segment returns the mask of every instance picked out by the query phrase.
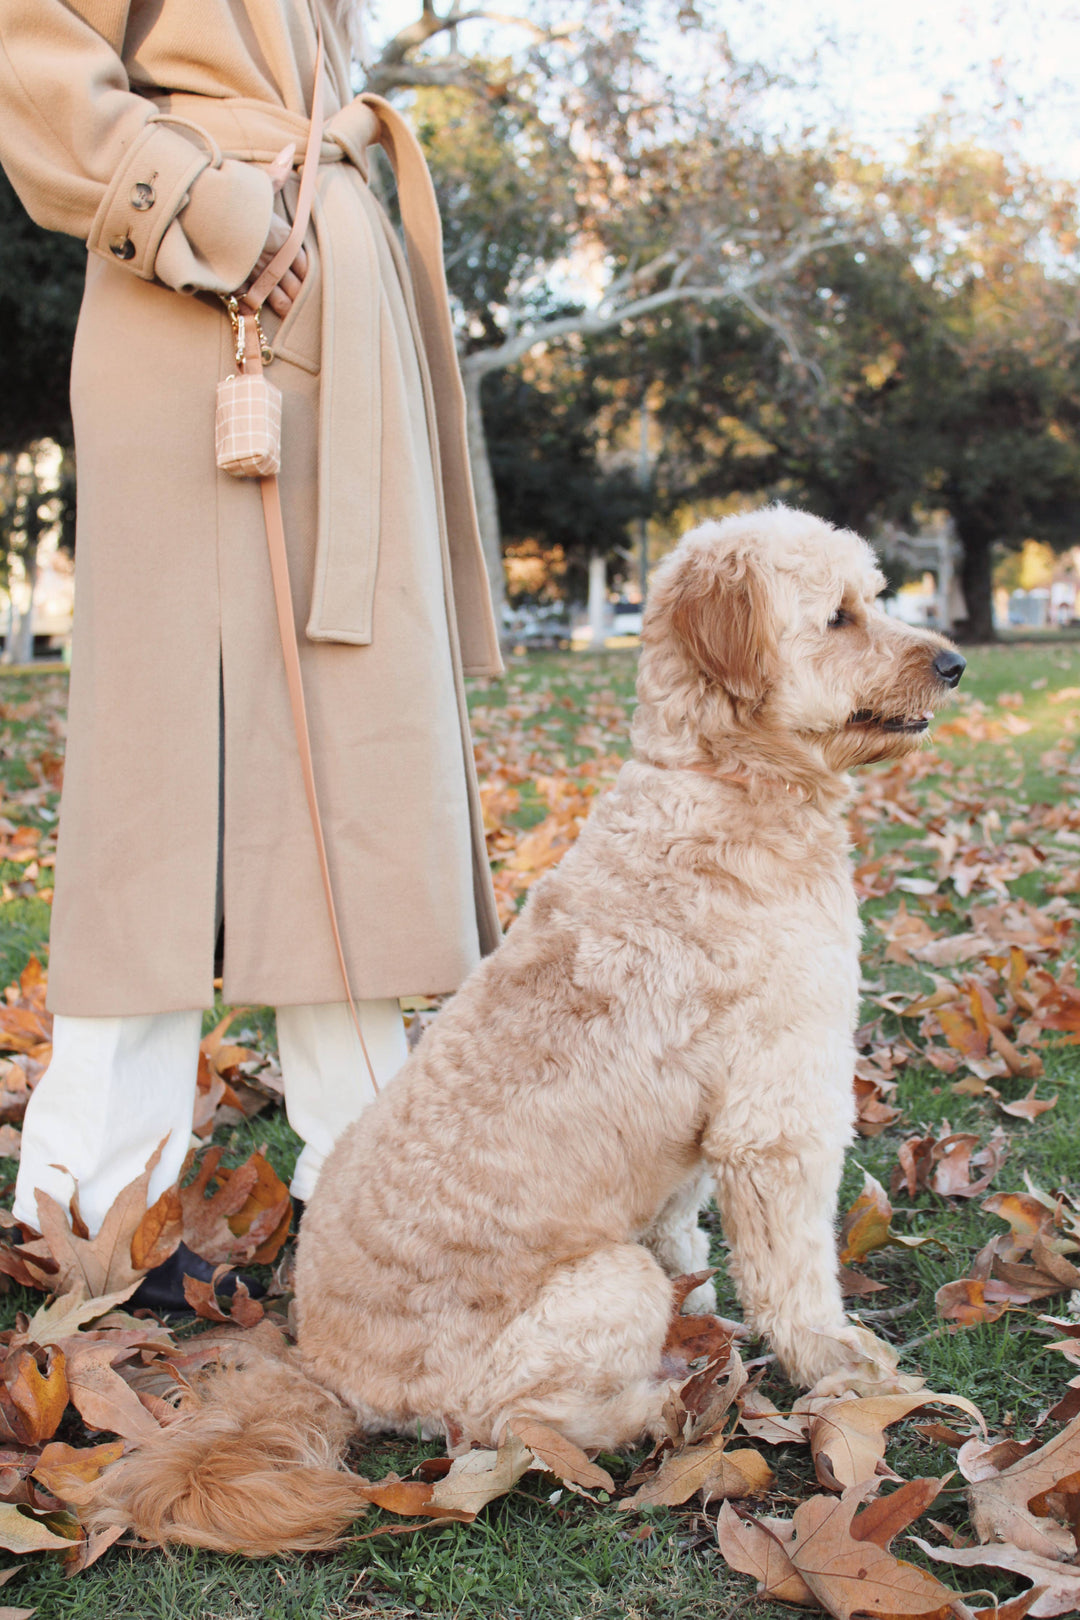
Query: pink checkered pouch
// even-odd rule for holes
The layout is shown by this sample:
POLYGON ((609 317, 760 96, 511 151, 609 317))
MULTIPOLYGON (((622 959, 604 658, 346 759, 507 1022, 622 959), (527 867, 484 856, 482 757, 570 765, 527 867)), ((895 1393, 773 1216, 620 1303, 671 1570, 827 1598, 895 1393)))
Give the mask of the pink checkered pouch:
POLYGON ((281 438, 282 396, 280 390, 260 373, 233 375, 218 383, 215 425, 216 466, 233 476, 243 478, 265 477, 278 474, 281 464, 281 438))

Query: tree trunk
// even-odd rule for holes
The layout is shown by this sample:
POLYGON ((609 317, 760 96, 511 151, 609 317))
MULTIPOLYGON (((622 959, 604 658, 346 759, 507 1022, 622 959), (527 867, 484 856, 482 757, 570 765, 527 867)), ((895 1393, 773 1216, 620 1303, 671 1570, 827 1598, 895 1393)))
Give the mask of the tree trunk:
POLYGON ((502 638, 506 595, 498 507, 483 418, 481 396, 484 371, 469 367, 466 360, 462 366, 467 408, 467 434, 471 474, 480 531, 498 631, 502 638))
POLYGON ((26 584, 28 594, 25 611, 16 618, 13 599, 11 605, 11 627, 8 639, 9 662, 17 666, 29 665, 33 659, 33 631, 34 599, 36 591, 38 568, 37 545, 29 542, 24 557, 24 565, 26 584))
POLYGON ((992 642, 996 639, 992 609, 992 580, 991 543, 989 539, 960 529, 959 536, 962 545, 961 582, 967 609, 967 620, 956 627, 958 635, 966 642, 992 642))
POLYGON ((588 614, 590 629, 590 645, 592 650, 602 650, 606 642, 607 628, 607 593, 606 560, 602 553, 592 553, 589 558, 588 573, 588 614))

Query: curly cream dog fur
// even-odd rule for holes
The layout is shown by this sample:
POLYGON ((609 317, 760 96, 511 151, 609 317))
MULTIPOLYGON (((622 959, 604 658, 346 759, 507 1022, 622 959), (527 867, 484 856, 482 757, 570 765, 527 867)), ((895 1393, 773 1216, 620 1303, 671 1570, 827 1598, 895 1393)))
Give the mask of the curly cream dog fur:
POLYGON ((863 540, 795 511, 778 507, 699 528, 657 570, 645 619, 632 757, 559 867, 538 883, 503 946, 480 966, 434 1024, 399 1077, 346 1134, 327 1163, 303 1222, 297 1268, 300 1338, 292 1365, 262 1363, 212 1377, 185 1418, 105 1475, 98 1522, 121 1517, 144 1535, 256 1552, 328 1544, 358 1510, 349 1475, 331 1471, 349 1432, 429 1424, 459 1448, 496 1442, 508 1417, 529 1413, 586 1447, 615 1447, 655 1430, 671 1384, 660 1373, 675 1276, 707 1261, 698 1202, 715 1189, 744 1311, 799 1383, 856 1369, 865 1344, 846 1322, 839 1290, 833 1220, 844 1151, 851 1136, 859 929, 844 819, 848 767, 909 752, 964 664, 943 639, 888 619, 874 604, 883 581, 863 540))

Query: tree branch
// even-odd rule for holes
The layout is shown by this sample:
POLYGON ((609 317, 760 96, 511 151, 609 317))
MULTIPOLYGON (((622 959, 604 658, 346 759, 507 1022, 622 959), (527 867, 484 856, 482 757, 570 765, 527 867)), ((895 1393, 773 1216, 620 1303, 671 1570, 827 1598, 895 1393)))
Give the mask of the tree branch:
POLYGON ((817 362, 803 356, 796 343, 789 325, 780 318, 767 310, 745 289, 733 289, 733 297, 740 303, 759 321, 777 334, 793 363, 801 369, 809 371, 821 389, 827 385, 823 370, 817 362))
POLYGON ((598 306, 574 315, 555 318, 513 336, 496 347, 477 350, 460 357, 461 370, 482 375, 512 365, 536 346, 574 335, 595 335, 673 304, 694 300, 705 302, 737 300, 780 335, 795 360, 823 380, 816 367, 801 356, 783 323, 763 309, 752 296, 750 288, 772 281, 812 253, 851 238, 834 232, 824 239, 804 239, 781 258, 744 277, 733 276, 726 284, 704 285, 679 281, 659 291, 612 305, 612 296, 639 282, 676 257, 668 252, 638 271, 615 280, 598 306))
POLYGON ((391 38, 367 71, 367 88, 380 94, 391 88, 468 85, 478 86, 482 81, 469 60, 458 56, 451 56, 440 66, 408 60, 410 53, 423 47, 429 40, 466 22, 484 20, 522 29, 538 44, 550 43, 577 31, 581 24, 557 24, 547 29, 527 19, 484 8, 462 11, 457 0, 444 15, 437 14, 432 0, 423 0, 422 15, 391 38))

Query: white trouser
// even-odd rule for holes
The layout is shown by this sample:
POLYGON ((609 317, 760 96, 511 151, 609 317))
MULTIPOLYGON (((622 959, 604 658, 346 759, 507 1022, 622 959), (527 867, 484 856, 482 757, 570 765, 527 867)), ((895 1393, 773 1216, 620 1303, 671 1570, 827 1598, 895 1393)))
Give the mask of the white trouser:
MULTIPOLYGON (((162 1138, 169 1138, 149 1186, 150 1202, 176 1180, 190 1145, 202 1014, 197 1010, 138 1016, 54 1017, 52 1061, 30 1098, 25 1117, 14 1208, 15 1218, 38 1227, 35 1188, 46 1190, 66 1208, 76 1182, 82 1218, 94 1235, 119 1192, 142 1172, 162 1138)), ((290 1188, 295 1197, 307 1200, 334 1141, 372 1100, 372 1086, 346 1003, 278 1007, 277 1026, 287 1114, 304 1143, 290 1188)), ((380 1089, 394 1077, 408 1053, 400 1006, 395 999, 358 1002, 361 1027, 380 1089)))

